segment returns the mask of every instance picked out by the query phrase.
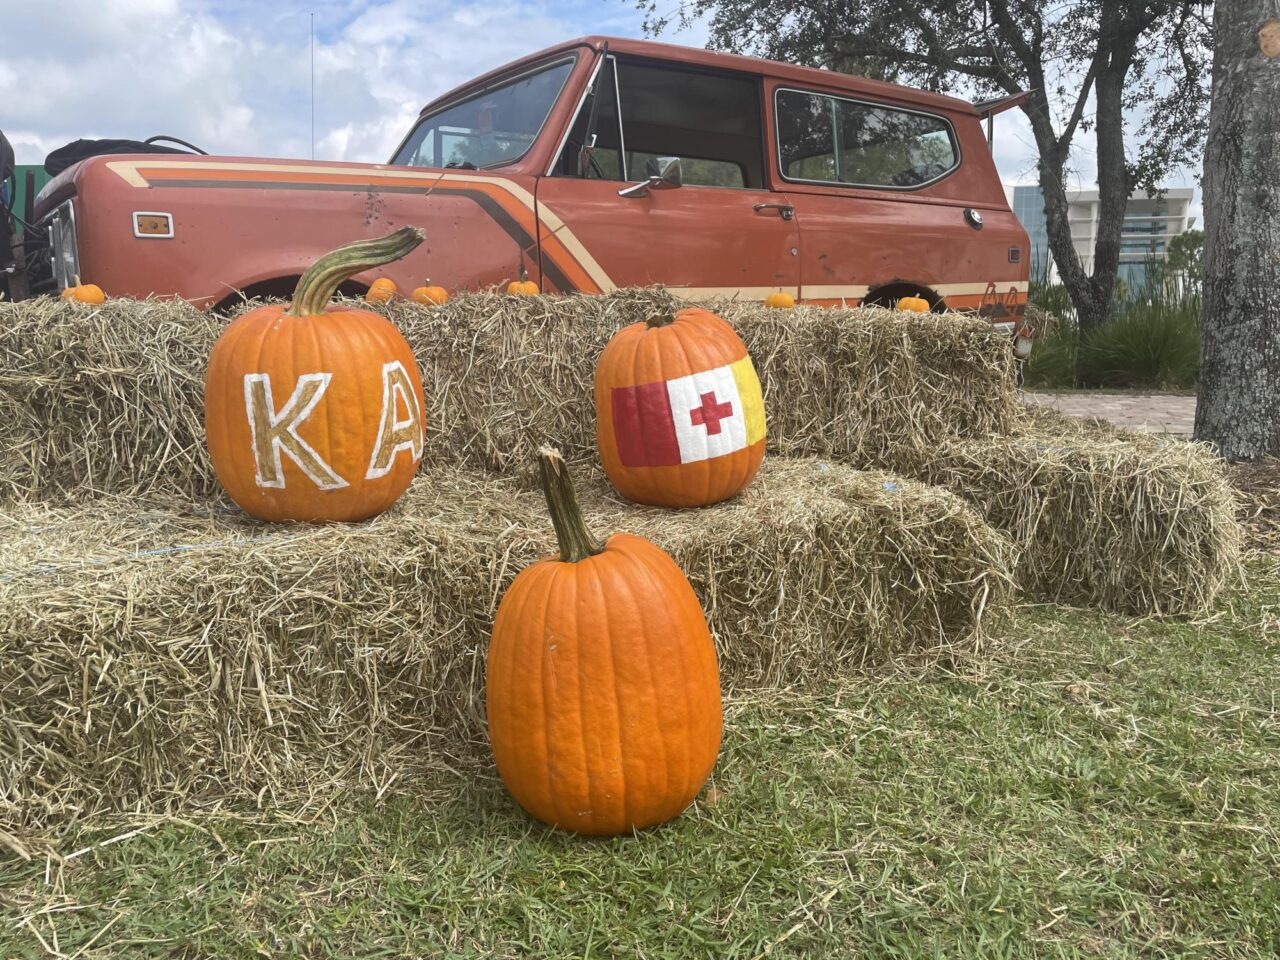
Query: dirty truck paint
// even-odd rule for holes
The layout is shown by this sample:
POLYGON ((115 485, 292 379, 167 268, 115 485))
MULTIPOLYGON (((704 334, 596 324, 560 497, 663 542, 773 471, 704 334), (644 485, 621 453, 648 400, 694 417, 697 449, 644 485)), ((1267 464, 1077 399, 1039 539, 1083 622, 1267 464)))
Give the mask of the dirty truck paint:
MULTIPOLYGON (((542 242, 540 262, 544 289, 566 292, 606 293, 618 285, 550 203, 536 202, 532 193, 520 184, 501 176, 391 168, 329 166, 322 168, 300 164, 158 159, 108 161, 106 167, 132 188, 161 191, 167 188, 352 192, 456 197, 472 202, 530 258, 537 260, 539 238, 542 242)), ((933 283, 932 289, 951 306, 977 309, 994 320, 1016 319, 1021 313, 1027 294, 1027 281, 982 282, 933 283)), ((858 303, 871 289, 863 284, 826 285, 806 284, 801 291, 805 301, 830 305, 858 303)), ((762 299, 779 289, 795 288, 795 283, 769 286, 674 287, 691 299, 726 297, 762 299)))

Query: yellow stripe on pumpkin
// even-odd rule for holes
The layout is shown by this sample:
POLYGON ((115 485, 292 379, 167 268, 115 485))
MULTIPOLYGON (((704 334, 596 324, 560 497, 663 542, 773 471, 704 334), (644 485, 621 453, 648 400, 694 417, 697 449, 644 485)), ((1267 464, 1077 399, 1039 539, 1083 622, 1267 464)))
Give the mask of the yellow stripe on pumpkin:
POLYGON ((766 434, 765 413, 761 386, 750 356, 747 355, 731 365, 745 417, 747 446, 751 446, 765 438, 766 434))

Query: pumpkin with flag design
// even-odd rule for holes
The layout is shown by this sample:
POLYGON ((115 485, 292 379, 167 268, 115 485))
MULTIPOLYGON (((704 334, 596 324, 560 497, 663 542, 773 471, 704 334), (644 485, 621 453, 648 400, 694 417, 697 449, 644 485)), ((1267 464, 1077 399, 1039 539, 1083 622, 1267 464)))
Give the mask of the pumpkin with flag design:
POLYGON ((706 506, 736 495, 751 481, 763 460, 766 429, 761 387, 746 346, 726 321, 702 308, 685 308, 673 314, 659 314, 617 332, 596 362, 595 386, 598 447, 606 475, 621 494, 635 502, 668 507, 706 506))

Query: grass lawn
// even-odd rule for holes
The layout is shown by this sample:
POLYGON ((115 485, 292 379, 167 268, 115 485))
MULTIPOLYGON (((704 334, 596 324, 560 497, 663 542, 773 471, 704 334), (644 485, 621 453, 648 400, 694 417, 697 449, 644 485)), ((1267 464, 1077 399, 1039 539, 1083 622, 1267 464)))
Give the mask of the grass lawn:
POLYGON ((728 704, 725 742, 712 789, 680 820, 641 836, 599 842, 557 835, 521 815, 488 767, 444 773, 430 796, 338 799, 318 817, 246 813, 130 823, 65 840, 66 853, 142 826, 146 829, 63 862, 17 860, 0 844, 0 957, 680 957, 1276 957, 1280 938, 1280 555, 1254 555, 1246 586, 1226 598, 1215 616, 1199 624, 1142 622, 1055 607, 1028 607, 979 660, 948 669, 899 667, 888 676, 848 678, 821 691, 737 699, 728 704))

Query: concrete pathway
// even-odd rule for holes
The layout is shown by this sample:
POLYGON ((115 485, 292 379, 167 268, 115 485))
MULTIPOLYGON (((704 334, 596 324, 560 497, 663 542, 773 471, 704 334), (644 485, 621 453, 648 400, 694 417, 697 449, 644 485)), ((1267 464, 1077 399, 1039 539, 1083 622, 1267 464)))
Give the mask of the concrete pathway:
POLYGON ((1126 428, 1189 437, 1193 429, 1196 400, 1195 396, 1159 394, 1081 392, 1058 393, 1025 391, 1023 397, 1025 402, 1047 405, 1066 415, 1101 418, 1126 428))

